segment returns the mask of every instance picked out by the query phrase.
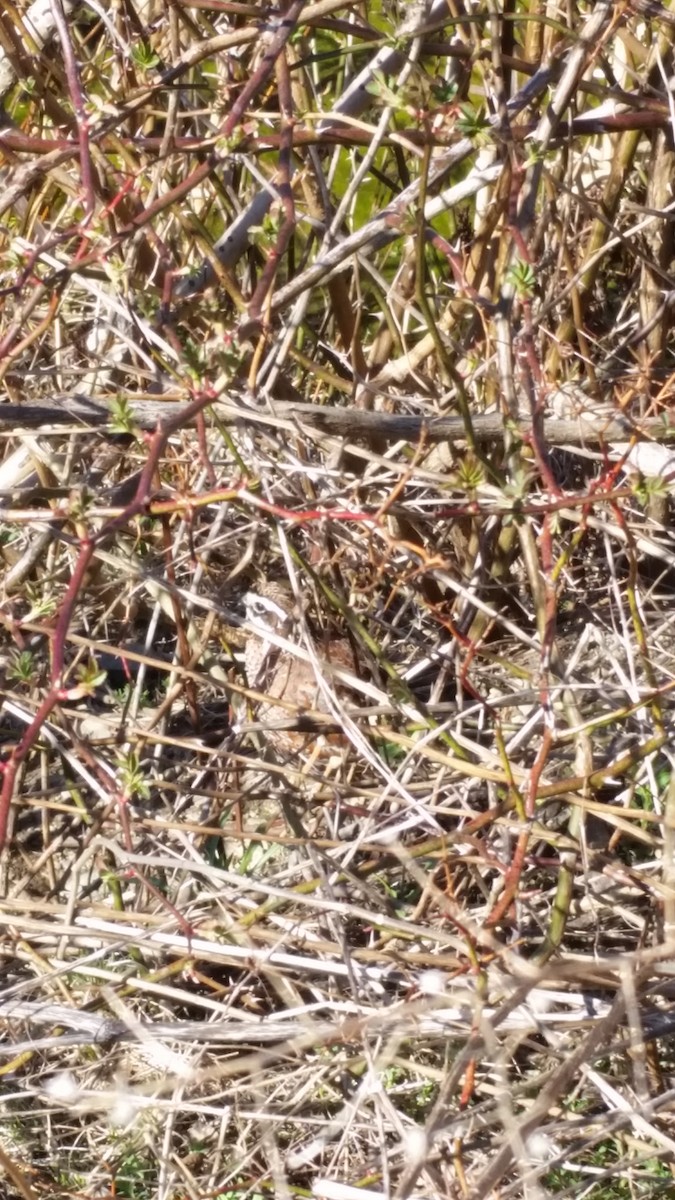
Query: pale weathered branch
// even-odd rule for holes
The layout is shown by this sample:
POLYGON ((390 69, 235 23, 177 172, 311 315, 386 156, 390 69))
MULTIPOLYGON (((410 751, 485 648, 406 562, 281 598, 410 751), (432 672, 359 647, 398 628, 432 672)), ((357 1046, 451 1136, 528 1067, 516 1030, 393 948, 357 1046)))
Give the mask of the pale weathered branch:
MULTIPOLYGON (((295 402, 277 402, 268 410, 254 408, 239 400, 220 400, 211 406, 219 421, 227 425, 265 426, 293 430, 304 427, 328 434, 366 440, 376 437, 391 442, 400 440, 416 442, 422 437, 433 442, 466 440, 466 427, 461 417, 435 417, 367 411, 344 407, 334 407, 295 402)), ((543 435, 550 445, 603 445, 617 441, 626 442, 631 436, 661 442, 675 438, 675 422, 655 417, 634 425, 627 416, 620 418, 589 414, 574 418, 547 417, 543 423, 543 435)), ((110 428, 118 422, 104 401, 80 394, 12 405, 0 405, 0 431, 70 426, 89 428, 110 428)), ((186 402, 130 400, 128 411, 134 422, 143 429, 154 429, 159 422, 177 419, 192 406, 186 402)), ((508 420, 498 412, 475 416, 472 425, 475 440, 482 444, 501 437, 508 420)), ((524 418, 514 423, 509 417, 507 426, 527 438, 532 425, 524 418)))

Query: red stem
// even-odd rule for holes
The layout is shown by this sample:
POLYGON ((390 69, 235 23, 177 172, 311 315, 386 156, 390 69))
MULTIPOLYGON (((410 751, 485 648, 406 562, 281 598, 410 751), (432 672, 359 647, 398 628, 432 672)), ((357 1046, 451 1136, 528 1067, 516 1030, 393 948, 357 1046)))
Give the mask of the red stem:
POLYGON ((78 130, 81 175, 84 194, 85 214, 85 223, 94 214, 95 202, 94 179, 91 160, 89 137, 89 120, 86 112, 85 103, 80 81, 79 70, 61 0, 51 0, 51 7, 56 29, 61 43, 69 88, 78 130))

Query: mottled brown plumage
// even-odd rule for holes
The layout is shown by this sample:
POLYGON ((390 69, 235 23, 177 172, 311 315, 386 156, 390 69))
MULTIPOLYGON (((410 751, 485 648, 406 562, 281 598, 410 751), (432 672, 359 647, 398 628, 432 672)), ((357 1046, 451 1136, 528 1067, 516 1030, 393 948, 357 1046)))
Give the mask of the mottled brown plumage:
MULTIPOLYGON (((297 608, 291 592, 279 583, 266 583, 245 598, 247 620, 251 626, 245 649, 245 667, 249 688, 266 695, 270 700, 258 704, 256 716, 259 722, 289 721, 305 713, 316 712, 330 714, 332 710, 311 662, 276 645, 266 637, 266 632, 302 646, 297 634, 297 608), (274 704, 273 700, 283 700, 287 704, 274 704)), ((322 676, 325 687, 338 696, 344 696, 345 685, 332 678, 329 665, 355 674, 355 661, 350 643, 345 638, 331 637, 314 645, 319 663, 328 665, 322 676)), ((294 751, 316 745, 321 735, 292 729, 267 731, 266 738, 270 744, 281 750, 294 751)), ((331 734, 325 740, 332 742, 342 740, 342 735, 331 734)))

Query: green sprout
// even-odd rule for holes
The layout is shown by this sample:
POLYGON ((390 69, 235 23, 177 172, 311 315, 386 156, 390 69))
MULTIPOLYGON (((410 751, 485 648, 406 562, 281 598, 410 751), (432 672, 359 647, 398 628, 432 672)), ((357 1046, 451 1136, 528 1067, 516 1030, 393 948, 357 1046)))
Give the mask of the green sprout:
POLYGON ((76 689, 77 697, 73 695, 73 698, 81 698, 93 695, 97 689, 105 683, 107 676, 107 672, 99 668, 96 662, 92 661, 87 664, 83 665, 78 669, 76 677, 76 689))
POLYGON ((134 63, 141 71, 146 71, 158 66, 160 61, 158 56, 147 43, 141 41, 132 45, 131 50, 131 56, 134 63))
POLYGON ((373 75, 373 80, 366 85, 366 91, 370 94, 378 98, 385 104, 393 109, 406 111, 405 101, 402 93, 394 91, 389 85, 383 73, 376 70, 373 75))
POLYGON ((249 239, 252 245, 268 245, 274 242, 278 236, 281 220, 281 215, 273 212, 268 212, 265 216, 260 224, 252 226, 249 230, 249 239))
POLYGON ((662 475, 646 476, 636 474, 630 477, 630 485, 632 493, 642 506, 646 506, 650 500, 667 496, 671 488, 671 484, 662 475))
POLYGON ((33 653, 28 650, 24 650, 14 656, 7 669, 7 678, 24 685, 30 685, 34 681, 35 669, 35 659, 33 653))
POLYGON ((149 785, 136 753, 131 751, 118 756, 117 763, 120 784, 125 797, 129 799, 136 797, 143 800, 149 799, 150 791, 149 785))
POLYGON ((534 292, 536 282, 536 278, 532 265, 520 259, 514 262, 509 268, 507 274, 507 278, 514 286, 519 297, 531 297, 534 292))
POLYGON ((215 150, 219 158, 227 158, 234 151, 235 151, 241 140, 241 133, 240 129, 235 129, 230 135, 217 137, 215 144, 215 150))
POLYGON ((476 142, 479 146, 487 145, 489 141, 490 125, 483 107, 475 108, 471 105, 467 104, 460 107, 461 115, 457 121, 457 129, 465 136, 476 142))
POLYGON ((476 491, 485 481, 485 472, 482 464, 472 453, 466 453, 461 458, 456 472, 455 479, 457 486, 466 491, 472 493, 476 491))
POLYGON ((457 86, 456 82, 438 78, 433 81, 431 88, 431 93, 434 100, 441 105, 446 105, 451 103, 455 100, 457 93, 457 86))
POLYGON ((39 593, 35 586, 28 584, 25 589, 26 597, 29 604, 29 611, 26 617, 26 621, 31 621, 40 620, 53 614, 56 608, 56 601, 54 597, 49 596, 39 593))
POLYGON ((78 522, 83 521, 86 517, 89 509, 95 501, 95 498, 85 487, 73 489, 70 496, 69 516, 73 521, 78 522))
POLYGON ((136 426, 128 397, 120 393, 112 399, 111 406, 111 426, 112 432, 119 434, 134 434, 136 426))

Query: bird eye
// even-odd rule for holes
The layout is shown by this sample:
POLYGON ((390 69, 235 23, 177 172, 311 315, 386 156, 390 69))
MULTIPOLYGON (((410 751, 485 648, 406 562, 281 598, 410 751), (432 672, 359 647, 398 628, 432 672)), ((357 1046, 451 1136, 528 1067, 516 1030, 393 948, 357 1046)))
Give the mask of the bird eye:
POLYGON ((246 614, 249 619, 262 619, 266 614, 266 607, 262 601, 261 598, 252 593, 247 593, 244 598, 244 602, 246 614))
POLYGON ((244 598, 246 618, 253 623, 261 624, 268 628, 281 630, 288 622, 289 614, 278 604, 270 598, 261 596, 255 593, 248 593, 244 598))

